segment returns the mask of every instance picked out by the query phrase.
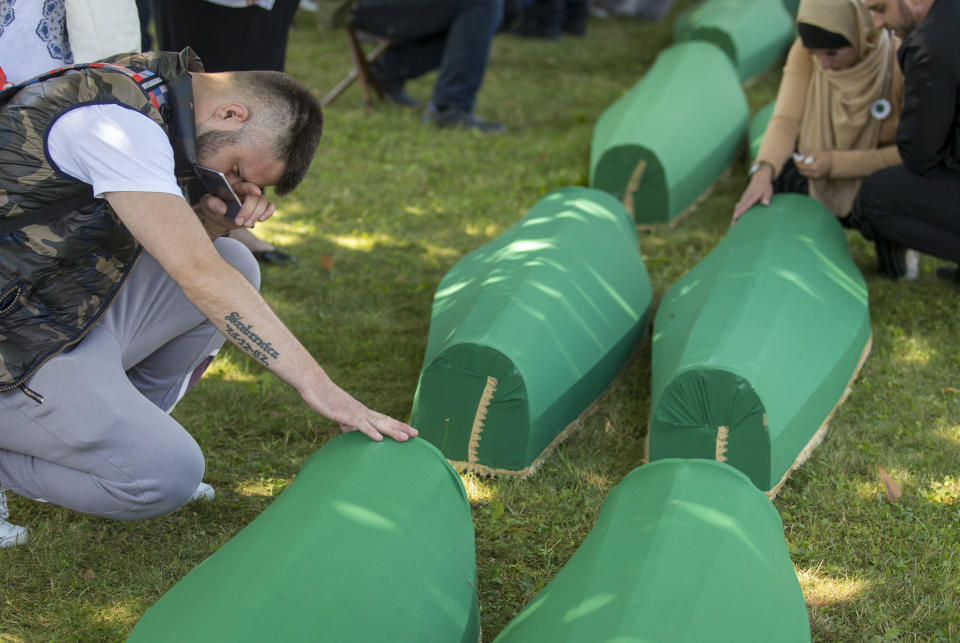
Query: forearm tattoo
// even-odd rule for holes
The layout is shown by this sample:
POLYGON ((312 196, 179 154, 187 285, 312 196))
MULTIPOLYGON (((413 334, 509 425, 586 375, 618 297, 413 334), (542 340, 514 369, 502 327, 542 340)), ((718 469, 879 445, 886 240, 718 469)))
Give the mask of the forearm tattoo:
POLYGON ((252 325, 245 324, 241 315, 237 312, 232 312, 224 318, 226 325, 226 332, 230 339, 246 353, 261 362, 265 366, 269 367, 272 360, 279 357, 278 351, 268 342, 255 333, 252 325))

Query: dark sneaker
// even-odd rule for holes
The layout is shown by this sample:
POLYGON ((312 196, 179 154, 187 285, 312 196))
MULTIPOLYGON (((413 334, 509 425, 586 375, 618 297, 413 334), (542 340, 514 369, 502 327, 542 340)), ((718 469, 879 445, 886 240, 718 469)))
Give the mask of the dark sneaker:
POLYGON ((423 112, 422 120, 423 124, 430 124, 440 127, 459 127, 467 129, 472 129, 478 132, 487 134, 502 133, 506 131, 505 126, 500 123, 483 120, 475 116, 472 112, 452 107, 439 109, 431 103, 423 112))
POLYGON ((936 273, 939 278, 951 281, 960 281, 960 266, 954 265, 946 265, 938 267, 936 273))
POLYGON ((405 91, 405 81, 386 81, 378 79, 379 84, 384 93, 384 99, 388 102, 397 105, 414 109, 422 106, 422 102, 412 96, 405 91))

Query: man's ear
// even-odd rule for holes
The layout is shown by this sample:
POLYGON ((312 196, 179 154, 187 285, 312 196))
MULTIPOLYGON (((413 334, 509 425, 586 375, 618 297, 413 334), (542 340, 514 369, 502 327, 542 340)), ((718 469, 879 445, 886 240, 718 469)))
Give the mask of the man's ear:
POLYGON ((248 120, 250 116, 249 110, 244 104, 235 102, 218 105, 214 113, 215 119, 228 126, 228 129, 238 128, 242 126, 244 122, 248 120))

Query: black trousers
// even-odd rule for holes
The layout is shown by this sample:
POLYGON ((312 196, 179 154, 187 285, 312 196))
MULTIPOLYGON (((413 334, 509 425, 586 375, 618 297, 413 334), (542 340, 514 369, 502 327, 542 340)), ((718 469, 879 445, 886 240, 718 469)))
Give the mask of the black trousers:
POLYGON ((198 54, 207 72, 259 70, 283 71, 289 31, 300 0, 276 0, 272 10, 268 11, 256 6, 232 8, 200 0, 150 0, 160 50, 179 51, 188 46, 198 54))
POLYGON ((902 257, 904 248, 909 248, 960 264, 960 174, 944 170, 934 175, 922 176, 910 172, 902 164, 877 171, 866 179, 861 186, 854 204, 852 214, 854 224, 866 238, 875 242, 880 273, 895 278, 903 275, 902 257))

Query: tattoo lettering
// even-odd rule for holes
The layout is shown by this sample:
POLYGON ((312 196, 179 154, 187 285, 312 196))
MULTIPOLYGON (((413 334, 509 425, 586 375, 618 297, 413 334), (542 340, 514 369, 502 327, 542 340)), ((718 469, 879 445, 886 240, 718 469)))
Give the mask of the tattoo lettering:
POLYGON ((237 312, 232 312, 224 318, 226 325, 226 333, 243 351, 266 366, 270 366, 270 360, 279 358, 279 353, 272 345, 253 332, 253 326, 244 323, 241 315, 237 312))

